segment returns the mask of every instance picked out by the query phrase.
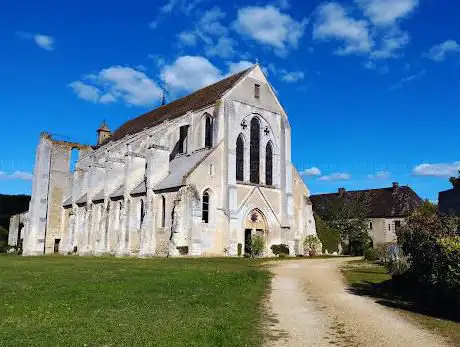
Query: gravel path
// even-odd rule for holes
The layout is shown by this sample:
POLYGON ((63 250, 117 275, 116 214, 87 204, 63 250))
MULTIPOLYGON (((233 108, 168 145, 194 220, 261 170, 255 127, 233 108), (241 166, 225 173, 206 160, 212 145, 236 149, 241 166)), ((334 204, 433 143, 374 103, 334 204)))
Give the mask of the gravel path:
POLYGON ((278 262, 272 262, 271 269, 275 275, 272 281, 272 289, 267 310, 269 326, 269 335, 264 346, 373 346, 447 346, 442 337, 437 336, 407 320, 395 311, 378 304, 370 298, 355 295, 348 292, 342 278, 339 267, 343 263, 354 259, 346 258, 321 259, 278 262))

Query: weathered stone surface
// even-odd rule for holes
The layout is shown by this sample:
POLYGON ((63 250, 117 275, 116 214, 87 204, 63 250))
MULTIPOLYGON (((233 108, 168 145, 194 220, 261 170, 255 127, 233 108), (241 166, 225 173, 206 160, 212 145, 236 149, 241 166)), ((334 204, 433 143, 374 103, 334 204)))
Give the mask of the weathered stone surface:
MULTIPOLYGON (((291 129, 286 115, 259 66, 255 66, 216 102, 198 110, 190 109, 180 117, 168 120, 133 134, 110 141, 110 131, 105 123, 98 130, 98 147, 92 147, 70 142, 57 141, 47 134, 42 134, 37 148, 32 197, 24 233, 24 255, 35 255, 57 251, 64 254, 134 256, 177 256, 186 252, 191 256, 237 255, 239 243, 243 248, 251 235, 262 235, 266 241, 265 255, 271 255, 270 245, 283 243, 288 244, 292 255, 300 253, 305 236, 316 234, 312 210, 308 198, 310 193, 291 162, 291 129), (259 183, 251 183, 251 123, 255 118, 259 125, 259 183), (243 180, 236 180, 236 141, 240 135, 244 140, 244 150, 242 154, 243 180), (74 147, 81 151, 74 172, 70 171, 70 152, 74 147), (267 174, 267 147, 272 149, 272 175, 267 174), (257 99, 254 95, 254 84, 259 84, 260 95, 257 99)), ((17 228, 15 218, 10 242, 17 243, 17 228)))

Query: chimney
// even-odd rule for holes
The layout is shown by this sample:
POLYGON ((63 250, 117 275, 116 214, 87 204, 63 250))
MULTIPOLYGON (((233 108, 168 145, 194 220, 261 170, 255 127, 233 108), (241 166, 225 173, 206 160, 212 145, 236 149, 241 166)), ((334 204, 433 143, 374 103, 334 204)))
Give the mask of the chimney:
POLYGON ((105 121, 103 121, 97 130, 97 145, 101 145, 103 143, 109 138, 113 135, 112 134, 105 121))
POLYGON ((339 196, 342 197, 344 196, 345 192, 345 188, 339 188, 338 191, 339 196))
POLYGON ((393 193, 397 193, 399 189, 399 183, 397 182, 393 182, 392 186, 393 192, 393 193))

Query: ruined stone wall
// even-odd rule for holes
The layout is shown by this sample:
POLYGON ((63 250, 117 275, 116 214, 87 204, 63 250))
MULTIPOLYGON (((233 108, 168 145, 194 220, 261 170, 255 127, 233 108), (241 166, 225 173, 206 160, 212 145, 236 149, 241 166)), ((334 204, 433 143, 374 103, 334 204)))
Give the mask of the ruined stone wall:
POLYGON ((14 215, 10 217, 9 231, 8 236, 8 246, 15 247, 19 247, 21 240, 24 236, 24 228, 27 222, 28 216, 28 211, 23 213, 14 215))
POLYGON ((25 227, 24 238, 24 255, 37 255, 54 252, 55 239, 62 239, 63 223, 63 209, 62 204, 65 198, 71 194, 73 174, 70 171, 70 159, 72 147, 88 153, 92 147, 76 143, 54 140, 50 134, 42 133, 37 147, 35 160, 34 175, 31 201, 29 207, 29 216, 25 227))
POLYGON ((53 253, 55 244, 59 239, 59 247, 63 247, 62 243, 64 235, 64 230, 63 209, 62 204, 67 197, 71 195, 73 179, 73 172, 71 172, 71 152, 74 148, 85 153, 89 150, 89 146, 82 145, 77 143, 62 141, 57 141, 51 140, 51 147, 50 170, 49 182, 48 197, 47 225, 46 228, 45 254, 53 253))

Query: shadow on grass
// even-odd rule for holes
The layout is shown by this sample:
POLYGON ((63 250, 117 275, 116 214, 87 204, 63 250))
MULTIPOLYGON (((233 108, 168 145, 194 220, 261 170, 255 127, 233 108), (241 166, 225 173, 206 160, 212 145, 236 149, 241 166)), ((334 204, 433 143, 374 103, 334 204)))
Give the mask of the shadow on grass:
MULTIPOLYGON (((440 319, 445 319, 460 323, 460 313, 451 303, 428 290, 412 284, 408 284, 407 280, 403 279, 397 280, 389 279, 377 283, 370 281, 363 280, 350 284, 348 291, 356 295, 371 297, 375 299, 377 303, 389 307, 403 310, 425 315, 440 319)), ((363 271, 355 270, 354 273, 358 275, 362 273, 367 275, 372 274, 382 274, 378 271, 363 271)))

